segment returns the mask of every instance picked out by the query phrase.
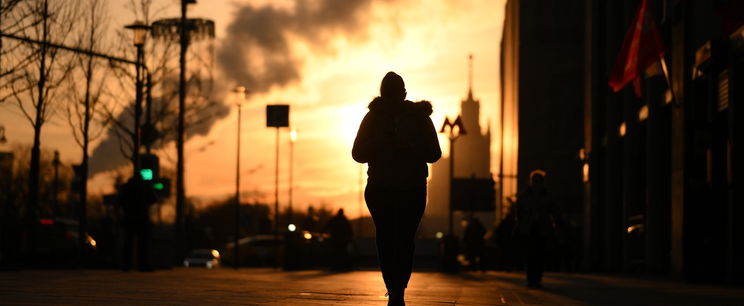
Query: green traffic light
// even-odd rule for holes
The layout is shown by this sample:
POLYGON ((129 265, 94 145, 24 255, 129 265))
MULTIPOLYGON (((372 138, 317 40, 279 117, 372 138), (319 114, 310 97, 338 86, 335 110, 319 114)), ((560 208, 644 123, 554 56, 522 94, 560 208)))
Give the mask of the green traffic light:
POLYGON ((144 180, 148 181, 153 179, 153 173, 152 169, 141 169, 140 172, 140 174, 144 180))
POLYGON ((164 184, 160 182, 157 182, 153 184, 153 188, 156 190, 160 190, 159 191, 164 189, 164 184))

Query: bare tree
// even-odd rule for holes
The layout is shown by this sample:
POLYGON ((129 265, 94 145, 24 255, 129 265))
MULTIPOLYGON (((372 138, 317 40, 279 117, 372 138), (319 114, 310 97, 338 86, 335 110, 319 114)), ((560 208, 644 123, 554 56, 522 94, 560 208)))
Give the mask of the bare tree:
MULTIPOLYGON (((160 155, 171 161, 175 160, 164 147, 175 141, 177 135, 178 63, 179 42, 177 29, 172 28, 178 24, 170 19, 155 19, 164 12, 164 8, 152 9, 153 5, 151 0, 130 0, 130 7, 135 17, 154 27, 145 47, 145 61, 151 75, 152 97, 150 122, 159 131, 159 136, 152 146, 160 155)), ((202 46, 189 49, 189 58, 187 86, 188 90, 186 113, 186 132, 191 135, 205 131, 214 120, 223 116, 227 111, 221 101, 213 98, 214 89, 212 40, 214 36, 212 22, 202 20, 200 25, 196 20, 191 27, 192 42, 202 46)), ((117 65, 114 69, 118 89, 110 91, 113 103, 107 103, 106 110, 118 140, 121 153, 129 160, 132 156, 134 132, 132 124, 134 115, 132 103, 134 96, 133 86, 135 79, 133 67, 117 65)), ((131 59, 135 50, 130 43, 129 33, 125 30, 119 30, 117 34, 121 43, 118 47, 119 54, 131 59)))
POLYGON ((72 69, 72 57, 64 54, 57 49, 49 47, 48 43, 63 44, 68 41, 77 20, 77 1, 26 0, 18 4, 14 11, 21 16, 30 16, 19 21, 19 34, 39 43, 23 42, 15 52, 19 56, 24 57, 28 56, 32 60, 29 65, 16 69, 11 73, 16 74, 9 85, 12 97, 23 114, 34 129, 34 138, 31 153, 29 181, 29 195, 26 217, 32 220, 36 218, 39 202, 40 138, 44 124, 52 117, 64 99, 65 89, 62 85, 72 69))
MULTIPOLYGON (((30 64, 34 54, 20 54, 16 51, 22 46, 19 41, 5 39, 0 35, 0 103, 5 102, 10 95, 9 85, 18 80, 22 76, 12 73, 17 70, 30 64)), ((18 9, 21 0, 0 0, 0 33, 13 35, 21 33, 24 29, 33 24, 28 21, 33 14, 27 10, 18 9)))
MULTIPOLYGON (((69 91, 71 100, 66 109, 68 122, 72 130, 75 141, 82 149, 81 173, 77 213, 79 221, 79 245, 84 245, 87 231, 87 209, 88 199, 87 190, 90 141, 99 138, 107 124, 106 116, 100 111, 100 105, 103 100, 103 95, 106 82, 107 67, 101 65, 99 60, 90 55, 75 54, 76 69, 71 72, 72 77, 68 78, 69 91), (78 83, 80 79, 84 80, 83 84, 78 83)), ((92 52, 105 53, 104 35, 108 25, 109 16, 108 15, 107 0, 84 0, 82 4, 81 15, 83 21, 79 30, 78 40, 75 45, 80 49, 92 52)))

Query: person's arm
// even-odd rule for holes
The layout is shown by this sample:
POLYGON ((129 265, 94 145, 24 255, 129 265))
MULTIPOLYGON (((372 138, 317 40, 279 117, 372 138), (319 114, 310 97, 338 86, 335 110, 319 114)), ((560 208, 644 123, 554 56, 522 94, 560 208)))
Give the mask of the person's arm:
POLYGON ((368 113, 361 122, 357 135, 355 139, 352 151, 352 156, 354 160, 360 163, 367 163, 376 158, 376 157, 386 144, 384 139, 379 131, 375 131, 370 113, 368 113))
POLYGON ((428 163, 433 163, 441 158, 441 149, 439 144, 436 130, 431 120, 428 116, 422 119, 423 130, 420 138, 414 146, 415 154, 422 160, 428 163))

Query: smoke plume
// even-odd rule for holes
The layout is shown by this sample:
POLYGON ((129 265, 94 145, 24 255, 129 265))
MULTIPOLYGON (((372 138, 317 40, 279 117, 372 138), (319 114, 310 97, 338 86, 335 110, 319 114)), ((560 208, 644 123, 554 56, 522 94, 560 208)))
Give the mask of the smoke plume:
POLYGON ((227 36, 218 52, 217 60, 226 77, 255 93, 267 92, 274 86, 284 86, 301 78, 300 72, 303 63, 301 59, 294 55, 291 44, 292 39, 299 39, 311 47, 324 52, 334 52, 327 44, 335 35, 356 36, 364 33, 367 25, 367 13, 371 8, 372 0, 320 0, 316 1, 296 0, 292 8, 286 9, 267 6, 257 7, 246 5, 239 8, 232 23, 227 27, 227 36))
MULTIPOLYGON (((330 40, 339 35, 349 38, 359 38, 366 34, 369 12, 375 0, 295 0, 290 8, 280 8, 269 6, 244 5, 237 8, 234 20, 227 26, 226 35, 216 53, 217 66, 229 82, 216 81, 213 85, 211 101, 222 101, 228 83, 238 84, 245 87, 253 94, 267 92, 274 86, 282 87, 302 78, 301 73, 303 61, 293 53, 292 39, 298 39, 314 50, 327 55, 335 51, 329 44, 330 40)), ((113 170, 130 162, 121 151, 130 152, 127 142, 131 142, 130 136, 112 126, 107 132, 104 139, 95 149, 91 155, 90 165, 91 175, 113 170)), ((215 122, 229 114, 229 107, 219 102, 204 108, 195 108, 199 112, 185 115, 193 119, 186 122, 196 123, 188 127, 186 139, 198 134, 206 135, 215 122)), ((176 126, 175 112, 172 108, 173 97, 155 98, 153 105, 172 109, 161 117, 158 126, 176 126)), ((120 113, 118 120, 122 125, 131 126, 133 104, 120 113)), ((175 135, 171 133, 154 143, 154 148, 162 147, 173 141, 175 135)), ((175 79, 165 79, 162 85, 166 88, 176 88, 175 79)), ((189 84, 189 92, 194 87, 189 84)), ((160 90, 166 92, 172 92, 172 90, 160 90)))

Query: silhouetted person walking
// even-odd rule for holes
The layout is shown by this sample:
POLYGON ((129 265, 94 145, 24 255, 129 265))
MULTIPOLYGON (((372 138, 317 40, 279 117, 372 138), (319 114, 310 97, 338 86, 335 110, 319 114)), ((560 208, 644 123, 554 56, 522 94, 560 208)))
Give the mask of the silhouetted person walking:
POLYGON ((352 154, 355 161, 368 164, 368 181, 365 192, 365 198, 376 228, 376 238, 379 262, 389 297, 389 305, 405 305, 404 294, 412 271, 415 233, 417 229, 426 205, 426 179, 428 175, 427 163, 434 163, 442 156, 436 132, 430 117, 433 108, 428 101, 414 102, 405 100, 406 91, 403 79, 394 72, 388 72, 383 79, 380 88, 381 96, 374 99, 369 105, 369 111, 362 122, 355 140, 352 154))
POLYGON ((122 187, 119 194, 119 203, 123 209, 124 217, 123 223, 125 232, 125 236, 122 260, 122 270, 130 270, 132 261, 132 255, 135 238, 137 242, 139 267, 139 270, 146 271, 152 270, 148 263, 149 245, 151 227, 149 215, 149 207, 157 201, 157 197, 152 187, 142 179, 141 175, 135 175, 126 182, 122 187))
POLYGON ((480 270, 485 271, 485 270, 482 264, 482 259, 485 246, 484 237, 487 231, 478 218, 471 217, 465 230, 464 237, 467 258, 471 265, 472 270, 480 270))
POLYGON ((332 261, 331 265, 334 270, 345 270, 350 268, 351 264, 347 249, 347 248, 353 237, 351 224, 344 214, 344 209, 339 209, 336 215, 329 220, 323 231, 329 233, 330 237, 329 242, 331 244, 332 252, 332 261))
POLYGON ((553 202, 549 199, 547 191, 544 185, 544 180, 545 172, 541 170, 534 170, 530 175, 530 184, 526 191, 519 195, 516 205, 516 218, 517 233, 522 241, 523 247, 526 256, 526 275, 528 288, 541 288, 543 269, 545 254, 545 244, 555 235, 555 225, 558 220, 557 208, 553 202))

